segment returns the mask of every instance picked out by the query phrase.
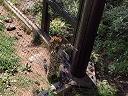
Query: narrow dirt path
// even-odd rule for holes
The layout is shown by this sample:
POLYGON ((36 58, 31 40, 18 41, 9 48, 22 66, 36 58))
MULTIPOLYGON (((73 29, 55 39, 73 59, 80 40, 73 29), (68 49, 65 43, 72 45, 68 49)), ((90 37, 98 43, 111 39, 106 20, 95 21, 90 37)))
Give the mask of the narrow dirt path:
POLYGON ((1 5, 0 6, 0 15, 2 16, 6 16, 4 17, 8 16, 12 18, 13 22, 11 23, 5 23, 6 26, 12 25, 16 27, 16 29, 12 31, 6 31, 5 29, 5 31, 8 35, 17 39, 17 40, 14 46, 15 46, 16 52, 17 55, 21 58, 20 60, 20 64, 22 64, 24 66, 28 64, 30 67, 31 65, 31 71, 33 72, 27 72, 24 74, 22 74, 26 77, 27 77, 32 80, 36 81, 36 83, 27 90, 23 88, 24 89, 19 89, 18 94, 18 96, 33 96, 32 91, 35 90, 34 87, 36 88, 36 86, 39 88, 48 88, 48 84, 46 79, 46 75, 43 68, 43 63, 44 59, 46 59, 48 63, 49 61, 49 53, 47 49, 48 48, 46 48, 42 46, 33 46, 31 43, 32 39, 32 35, 30 34, 29 36, 25 31, 22 26, 21 22, 14 16, 9 12, 1 5))

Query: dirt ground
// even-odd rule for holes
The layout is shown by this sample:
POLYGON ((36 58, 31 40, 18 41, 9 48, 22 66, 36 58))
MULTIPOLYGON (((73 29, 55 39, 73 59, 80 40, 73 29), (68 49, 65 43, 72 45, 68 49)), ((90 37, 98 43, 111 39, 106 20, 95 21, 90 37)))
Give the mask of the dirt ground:
MULTIPOLYGON (((20 64, 24 66, 27 64, 32 67, 31 68, 32 72, 28 72, 24 74, 18 74, 18 77, 26 77, 32 80, 37 81, 28 87, 30 88, 17 88, 16 95, 17 96, 34 96, 33 91, 35 91, 42 88, 47 89, 49 88, 49 85, 47 81, 45 72, 43 68, 43 63, 44 59, 46 59, 48 64, 50 62, 49 59, 50 54, 46 47, 42 46, 33 46, 31 42, 33 39, 31 34, 27 34, 32 32, 28 32, 24 27, 24 23, 23 25, 13 14, 9 12, 1 5, 0 6, 0 15, 5 16, 11 16, 13 18, 13 22, 11 24, 15 26, 16 28, 15 30, 11 31, 7 31, 5 30, 7 34, 11 36, 11 37, 15 37, 17 40, 15 44, 16 54, 21 58, 20 60, 20 64)), ((110 82, 114 83, 119 90, 119 93, 118 91, 119 96, 128 96, 128 82, 127 78, 123 78, 123 79, 119 77, 120 78, 115 78, 114 80, 110 80, 110 82)), ((22 3, 20 4, 23 4, 19 6, 20 9, 24 8, 27 8, 22 6, 31 5, 30 4, 32 0, 24 0, 21 2, 29 2, 25 5, 22 3)), ((92 73, 88 71, 88 73, 90 76, 91 78, 92 74, 92 73)), ((30 16, 27 17, 33 21, 30 16)), ((9 24, 5 23, 6 26, 9 24)), ((24 10, 26 9, 22 9, 24 10)), ((96 81, 95 79, 94 81, 96 81)))
POLYGON ((23 89, 17 89, 17 95, 20 96, 33 96, 33 90, 35 90, 39 88, 42 88, 47 89, 49 86, 47 81, 45 72, 43 68, 43 60, 46 59, 48 64, 49 60, 49 52, 46 47, 40 46, 33 46, 31 42, 33 39, 31 33, 29 36, 27 33, 25 29, 24 30, 22 25, 23 25, 13 14, 9 12, 1 5, 0 6, 0 15, 3 16, 11 16, 11 17, 13 21, 12 23, 5 23, 6 27, 7 26, 10 24, 16 27, 16 29, 12 31, 9 31, 5 30, 8 35, 17 39, 17 41, 16 41, 14 46, 16 50, 16 54, 20 57, 20 65, 21 63, 24 67, 27 63, 30 67, 31 65, 31 72, 27 72, 24 74, 18 74, 19 76, 22 75, 25 77, 26 77, 32 80, 36 81, 36 83, 34 84, 26 90, 27 89, 21 88, 23 89))

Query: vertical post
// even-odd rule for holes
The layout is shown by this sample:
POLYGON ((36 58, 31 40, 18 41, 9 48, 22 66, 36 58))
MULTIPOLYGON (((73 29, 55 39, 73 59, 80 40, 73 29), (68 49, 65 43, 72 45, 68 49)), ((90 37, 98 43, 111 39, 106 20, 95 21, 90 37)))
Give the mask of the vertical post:
POLYGON ((77 14, 77 23, 74 29, 74 31, 75 31, 73 35, 74 35, 73 38, 73 45, 75 42, 75 38, 78 36, 76 36, 79 29, 80 20, 82 15, 83 9, 83 7, 85 0, 79 0, 79 10, 77 14))
MULTIPOLYGON (((42 14, 41 27, 41 31, 44 36, 48 36, 49 29, 50 23, 48 11, 48 4, 46 0, 43 0, 42 3, 43 3, 42 14)), ((36 31, 33 36, 34 36, 33 39, 34 37, 33 42, 34 43, 32 44, 37 45, 41 44, 41 39, 38 33, 36 31)))
POLYGON ((48 11, 48 5, 47 0, 43 0, 43 4, 42 15, 41 27, 41 31, 44 33, 46 33, 48 35, 49 30, 50 22, 48 11))
POLYGON ((81 15, 82 17, 83 7, 86 0, 79 0, 80 2, 78 14, 78 18, 77 25, 77 29, 78 31, 78 27, 80 23, 81 15))
POLYGON ((78 78, 83 78, 86 74, 86 70, 88 63, 90 59, 91 52, 93 48, 94 43, 96 35, 97 35, 97 31, 101 18, 105 3, 105 0, 85 0, 84 4, 83 5, 83 10, 79 27, 78 35, 75 46, 78 50, 79 51, 75 52, 74 51, 72 64, 71 69, 71 71, 72 75, 78 78))

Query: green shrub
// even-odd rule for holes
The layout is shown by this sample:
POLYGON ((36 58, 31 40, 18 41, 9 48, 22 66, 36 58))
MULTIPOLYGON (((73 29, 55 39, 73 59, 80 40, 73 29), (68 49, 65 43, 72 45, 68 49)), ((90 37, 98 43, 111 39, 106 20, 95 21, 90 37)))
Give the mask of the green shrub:
POLYGON ((116 88, 112 87, 107 81, 108 80, 103 80, 103 81, 98 83, 98 86, 99 96, 116 96, 116 92, 117 92, 116 88))
POLYGON ((71 14, 75 16, 77 16, 79 5, 79 0, 62 0, 62 1, 64 4, 65 9, 71 14))
POLYGON ((52 21, 50 24, 50 35, 54 35, 57 34, 61 35, 65 34, 68 27, 68 25, 63 21, 59 18, 57 18, 53 20, 52 21))
MULTIPOLYGON (((127 74, 128 68, 127 69, 128 65, 128 36, 127 32, 128 28, 127 25, 128 27, 128 6, 121 2, 122 5, 118 6, 110 5, 112 6, 114 6, 110 9, 105 10, 104 14, 99 30, 98 34, 99 34, 96 41, 95 45, 95 49, 94 50, 98 52, 96 53, 99 53, 102 58, 102 60, 98 63, 102 63, 102 67, 108 67, 108 71, 112 73, 116 74, 120 73, 120 75, 127 74), (125 66, 126 68, 123 67, 125 66), (105 66, 106 65, 108 66, 105 66)), ((111 4, 110 2, 109 4, 111 4)))
POLYGON ((15 40, 15 39, 10 37, 5 34, 4 29, 5 28, 3 23, 0 23, 0 70, 4 70, 4 71, 13 69, 13 68, 17 66, 18 64, 19 59, 18 56, 16 56, 14 47, 13 47, 15 40))
MULTIPOLYGON (((31 12, 33 15, 37 15, 37 14, 42 12, 42 6, 43 8, 42 3, 42 2, 39 1, 35 3, 31 10, 31 12)), ((41 14, 40 16, 42 16, 41 14)))

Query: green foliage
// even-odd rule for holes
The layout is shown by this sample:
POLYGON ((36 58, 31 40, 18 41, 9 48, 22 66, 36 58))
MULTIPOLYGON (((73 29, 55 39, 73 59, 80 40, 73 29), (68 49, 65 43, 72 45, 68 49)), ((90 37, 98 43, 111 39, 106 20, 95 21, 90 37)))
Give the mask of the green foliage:
MULTIPOLYGON (((100 26, 99 30, 99 34, 97 39, 95 47, 95 51, 96 51, 101 55, 102 59, 103 60, 99 63, 103 63, 102 64, 103 67, 106 63, 107 64, 109 65, 107 66, 110 73, 119 74, 117 73, 123 74, 127 74, 128 68, 127 69, 128 63, 128 37, 127 31, 128 29, 127 25, 128 27, 128 7, 125 3, 121 1, 120 3, 116 2, 119 4, 113 3, 111 5, 111 2, 107 4, 114 6, 110 9, 107 9, 104 13, 103 19, 100 26), (120 5, 121 6, 116 6, 116 5, 120 5), (125 66, 126 68, 123 67, 125 66)), ((121 0, 117 0, 119 1, 121 0)))
POLYGON ((32 70, 30 65, 28 65, 28 62, 26 65, 21 67, 21 71, 27 73, 28 72, 32 72, 32 70))
POLYGON ((108 80, 103 80, 103 81, 98 83, 98 86, 99 96, 116 96, 116 92, 117 92, 116 88, 112 87, 107 81, 108 80))
POLYGON ((0 0, 0 4, 4 3, 3 2, 3 0, 0 0))
POLYGON ((36 15, 37 14, 41 12, 42 12, 42 6, 43 8, 42 3, 43 2, 39 1, 35 3, 31 10, 32 14, 36 15))
POLYGON ((18 59, 18 55, 17 57, 15 53, 14 51, 15 51, 13 47, 15 39, 8 36, 4 33, 4 24, 0 23, 0 70, 4 70, 3 71, 14 69, 13 68, 18 65, 19 57, 18 59))
POLYGON ((128 62, 124 62, 126 61, 123 62, 114 64, 108 66, 109 69, 109 73, 113 74, 117 76, 120 74, 122 76, 128 76, 128 62))
POLYGON ((52 21, 50 25, 50 34, 53 35, 57 34, 62 35, 66 33, 65 30, 66 32, 67 28, 68 25, 63 21, 59 18, 57 18, 53 20, 52 21))
POLYGON ((64 4, 65 9, 68 10, 69 13, 73 15, 77 16, 79 5, 79 0, 62 0, 62 1, 64 4))
POLYGON ((10 80, 9 75, 5 74, 1 74, 3 75, 0 75, 0 93, 1 95, 5 95, 5 89, 9 88, 10 84, 10 80))
POLYGON ((49 89, 48 96, 55 96, 55 94, 51 91, 49 89))
POLYGON ((12 89, 15 88, 28 88, 33 85, 31 84, 34 84, 34 81, 24 76, 13 76, 10 74, 6 73, 2 73, 1 75, 0 73, 0 95, 5 96, 15 96, 15 94, 17 90, 18 89, 12 89))
POLYGON ((28 88, 33 85, 31 84, 34 84, 34 81, 28 78, 29 77, 22 76, 20 76, 16 78, 17 83, 16 81, 15 84, 15 86, 22 88, 28 88))
POLYGON ((3 96, 16 96, 14 95, 15 93, 11 87, 12 87, 13 83, 17 82, 14 80, 16 79, 12 79, 12 75, 11 75, 7 73, 4 73, 0 74, 0 95, 3 96))
POLYGON ((13 4, 18 5, 20 0, 10 0, 13 4))

